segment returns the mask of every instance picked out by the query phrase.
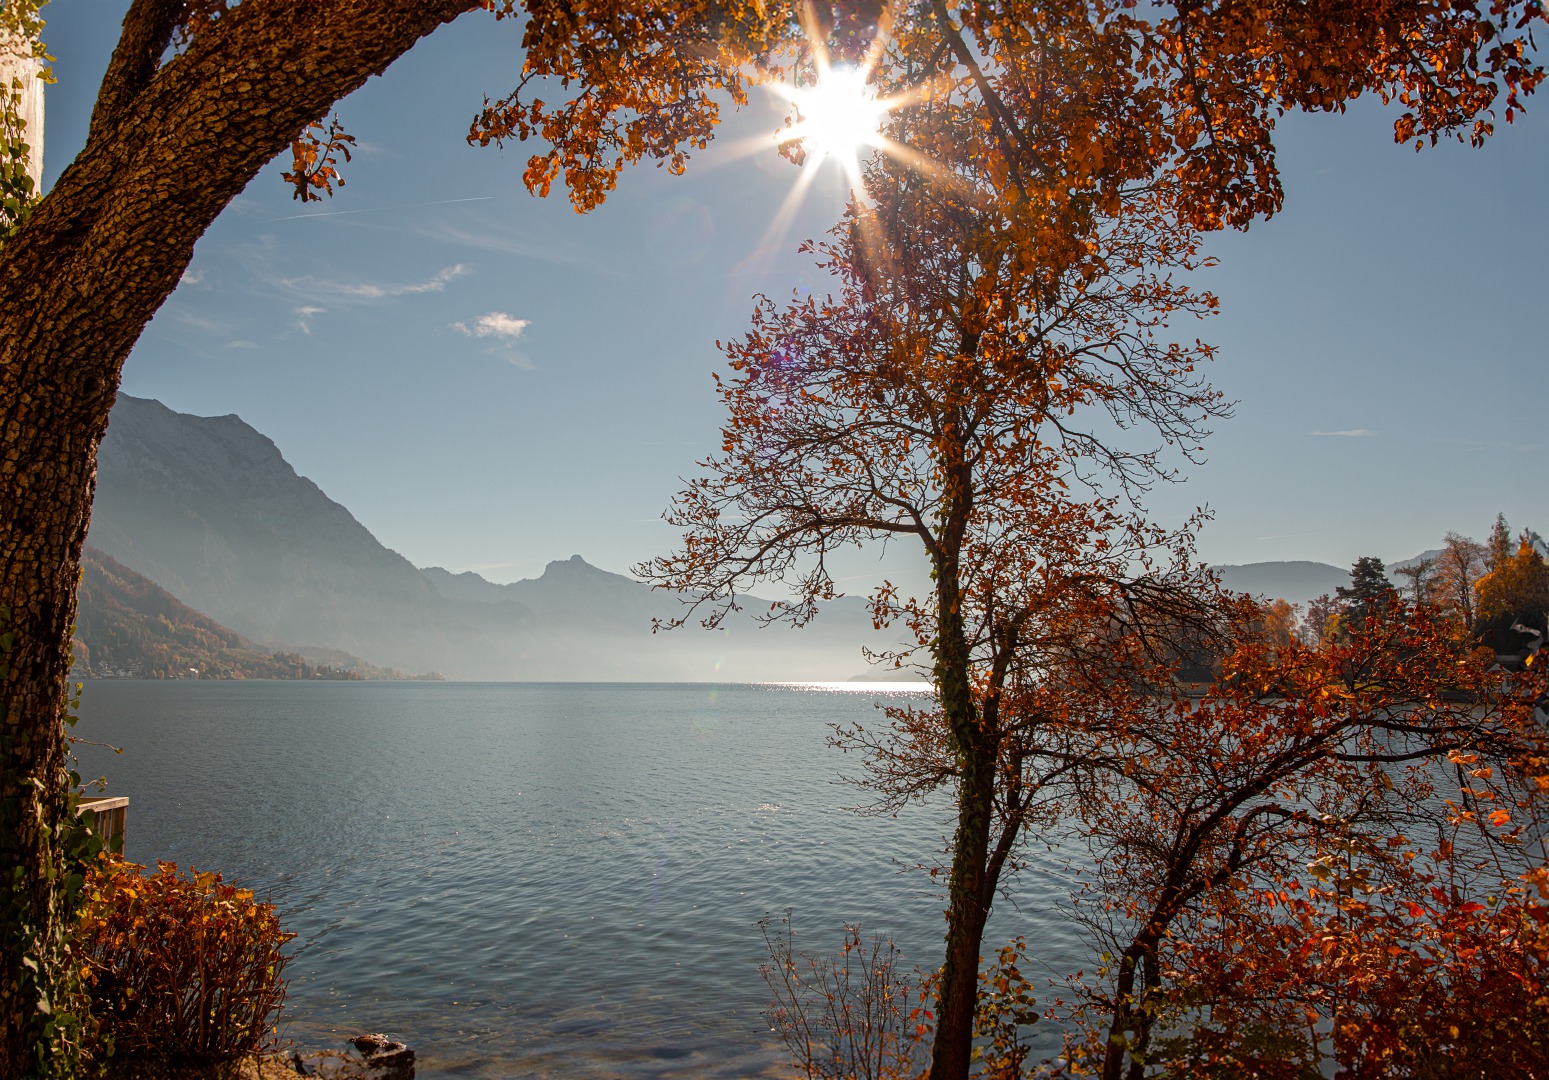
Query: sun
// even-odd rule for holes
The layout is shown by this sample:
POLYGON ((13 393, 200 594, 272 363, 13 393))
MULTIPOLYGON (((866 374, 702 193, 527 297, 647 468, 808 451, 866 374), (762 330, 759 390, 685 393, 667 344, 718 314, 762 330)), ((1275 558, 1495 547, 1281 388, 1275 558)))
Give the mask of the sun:
MULTIPOLYGON (((786 157, 803 166, 768 227, 759 248, 768 249, 784 237, 806 195, 829 161, 839 165, 851 198, 862 207, 870 202, 864 179, 864 166, 877 151, 921 172, 933 169, 927 158, 883 133, 890 115, 924 98, 930 86, 923 84, 883 96, 872 78, 887 49, 889 30, 885 17, 860 62, 833 63, 825 46, 823 29, 815 25, 803 25, 810 48, 811 67, 796 64, 794 81, 765 81, 763 88, 788 102, 794 113, 771 139, 786 157)), ((766 135, 737 142, 735 155, 766 152, 772 142, 766 135)))
POLYGON ((862 155, 870 150, 886 148, 887 142, 881 134, 882 124, 896 104, 878 97, 868 81, 869 71, 864 67, 820 65, 817 83, 807 86, 778 84, 772 88, 796 106, 798 120, 775 136, 776 144, 783 147, 798 142, 805 165, 815 169, 831 158, 844 169, 853 187, 860 183, 862 155))

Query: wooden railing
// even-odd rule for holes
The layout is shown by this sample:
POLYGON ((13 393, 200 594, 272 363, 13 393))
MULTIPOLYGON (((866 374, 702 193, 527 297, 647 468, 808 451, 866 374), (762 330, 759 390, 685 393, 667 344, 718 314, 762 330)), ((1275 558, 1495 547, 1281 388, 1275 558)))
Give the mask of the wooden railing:
POLYGON ((94 818, 94 828, 109 848, 122 851, 129 798, 121 796, 93 796, 83 795, 78 799, 77 814, 91 813, 94 818))

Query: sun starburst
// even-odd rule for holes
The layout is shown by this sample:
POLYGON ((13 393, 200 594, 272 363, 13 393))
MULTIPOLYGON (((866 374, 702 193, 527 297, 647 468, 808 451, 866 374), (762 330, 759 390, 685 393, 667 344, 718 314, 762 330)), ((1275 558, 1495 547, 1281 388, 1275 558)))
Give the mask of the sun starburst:
POLYGON ((862 155, 872 150, 885 149, 890 142, 881 135, 881 127, 897 102, 879 97, 869 82, 869 68, 820 64, 817 81, 808 86, 776 84, 770 88, 794 104, 798 119, 774 137, 777 145, 796 148, 807 168, 819 168, 831 158, 844 170, 853 191, 862 185, 862 155))
POLYGON ((755 137, 737 142, 732 151, 734 156, 768 151, 771 146, 802 167, 765 232, 759 250, 773 250, 781 243, 806 196, 830 161, 838 165, 851 198, 863 205, 869 203, 865 182, 866 165, 879 152, 921 171, 935 171, 924 156, 884 134, 891 114, 926 97, 929 87, 924 85, 886 94, 879 91, 878 70, 883 67, 891 27, 885 16, 875 29, 872 40, 858 61, 833 62, 827 47, 827 32, 816 23, 804 24, 808 62, 792 64, 791 81, 763 82, 764 89, 784 99, 793 108, 785 126, 772 137, 755 137))

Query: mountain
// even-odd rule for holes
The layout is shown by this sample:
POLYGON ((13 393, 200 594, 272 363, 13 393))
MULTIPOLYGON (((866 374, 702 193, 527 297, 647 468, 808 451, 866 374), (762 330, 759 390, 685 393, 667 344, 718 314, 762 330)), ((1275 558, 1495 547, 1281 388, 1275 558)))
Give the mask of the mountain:
POLYGON ((801 631, 757 629, 748 616, 733 618, 717 633, 691 629, 652 635, 651 618, 670 618, 682 609, 677 598, 574 558, 550 564, 540 578, 504 585, 434 567, 423 572, 381 543, 342 506, 293 469, 275 445, 236 416, 198 417, 175 412, 152 400, 120 394, 98 456, 98 479, 89 540, 107 556, 156 583, 182 603, 258 643, 290 642, 349 651, 379 666, 481 679, 696 680, 823 680, 847 678, 864 666, 860 645, 885 646, 859 600, 836 600, 814 625, 801 631))
POLYGON ((567 560, 550 562, 541 577, 501 585, 490 582, 472 571, 455 575, 440 567, 425 568, 420 572, 444 598, 469 603, 514 603, 539 616, 564 619, 580 616, 600 616, 611 619, 638 616, 649 627, 651 617, 662 614, 673 606, 664 595, 635 579, 593 567, 577 553, 567 560))
POLYGON ((440 596, 406 559, 382 546, 350 513, 290 467, 276 446, 234 415, 206 418, 175 413, 158 402, 120 394, 98 456, 98 477, 89 540, 103 552, 162 586, 184 603, 256 640, 297 642, 342 648, 388 666, 418 669, 425 654, 444 660, 450 643, 444 622, 427 611, 440 596))
POLYGON ((1417 555, 1410 558, 1387 564, 1386 569, 1390 579, 1395 578, 1397 571, 1414 566, 1427 559, 1434 561, 1443 553, 1444 549, 1437 548, 1424 551, 1417 555))
POLYGON ((1314 561, 1277 561, 1234 565, 1221 565, 1213 567, 1220 575, 1223 585, 1232 590, 1272 599, 1284 599, 1294 604, 1303 604, 1325 593, 1333 595, 1337 587, 1350 585, 1350 570, 1314 561))
POLYGON ((359 679, 366 677, 401 677, 399 673, 383 671, 342 653, 322 663, 294 652, 270 652, 181 602, 154 583, 89 545, 83 551, 75 642, 76 674, 99 677, 124 676, 151 678, 359 679))
POLYGON ((506 584, 493 583, 473 572, 454 574, 438 566, 423 569, 424 576, 449 600, 475 605, 516 605, 543 628, 542 640, 528 643, 529 655, 546 670, 562 671, 574 666, 579 649, 592 656, 589 678, 664 681, 683 678, 728 681, 831 681, 848 679, 865 666, 860 646, 880 649, 894 645, 891 636, 872 630, 869 609, 863 598, 844 596, 823 604, 819 616, 803 628, 759 625, 751 613, 766 610, 769 601, 747 597, 744 612, 731 614, 716 631, 705 631, 692 618, 687 626, 651 633, 652 621, 667 622, 686 613, 681 594, 658 590, 627 576, 601 570, 577 555, 549 563, 540 577, 506 584))

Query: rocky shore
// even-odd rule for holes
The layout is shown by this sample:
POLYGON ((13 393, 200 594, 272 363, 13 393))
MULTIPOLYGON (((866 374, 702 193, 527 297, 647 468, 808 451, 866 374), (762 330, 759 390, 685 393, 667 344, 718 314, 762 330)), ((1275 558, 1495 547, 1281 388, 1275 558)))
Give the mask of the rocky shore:
POLYGON ((321 1080, 415 1080, 415 1052, 403 1043, 375 1033, 361 1035, 351 1039, 347 1050, 277 1051, 220 1063, 196 1065, 170 1065, 166 1062, 123 1058, 113 1060, 107 1069, 106 1080, 295 1080, 299 1077, 315 1077, 321 1080))

